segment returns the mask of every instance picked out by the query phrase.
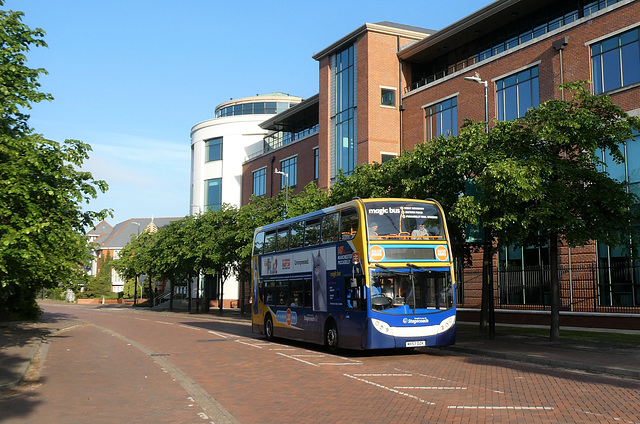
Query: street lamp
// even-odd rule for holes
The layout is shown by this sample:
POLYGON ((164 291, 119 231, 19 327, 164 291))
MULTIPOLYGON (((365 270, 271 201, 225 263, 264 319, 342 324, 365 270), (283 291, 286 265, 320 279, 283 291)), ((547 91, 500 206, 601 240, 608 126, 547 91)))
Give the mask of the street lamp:
MULTIPOLYGON (((485 324, 487 325, 490 339, 495 339, 495 317, 492 274, 493 270, 493 259, 491 230, 485 226, 484 233, 483 262, 483 282, 482 291, 481 324, 481 329, 485 324), (485 311, 488 316, 484 316, 485 311)), ((485 133, 488 135, 489 130, 488 125, 488 82, 481 79, 480 75, 476 72, 474 76, 464 77, 464 80, 482 84, 484 88, 485 124, 485 133)))
POLYGON ((273 173, 278 174, 284 176, 285 180, 285 219, 287 216, 288 201, 289 181, 289 174, 285 172, 281 171, 280 170, 279 172, 277 168, 275 168, 273 173))
POLYGON ((488 82, 481 79, 478 73, 474 73, 476 74, 473 76, 464 77, 464 80, 469 81, 475 82, 484 85, 484 93, 485 115, 485 132, 488 132, 488 82))

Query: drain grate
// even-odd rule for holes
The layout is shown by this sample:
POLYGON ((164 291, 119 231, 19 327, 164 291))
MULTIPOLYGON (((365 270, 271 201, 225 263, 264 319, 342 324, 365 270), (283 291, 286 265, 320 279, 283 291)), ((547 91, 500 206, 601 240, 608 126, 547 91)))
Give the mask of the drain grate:
POLYGON ((150 354, 149 356, 153 357, 170 356, 170 354, 154 353, 156 354, 150 354))

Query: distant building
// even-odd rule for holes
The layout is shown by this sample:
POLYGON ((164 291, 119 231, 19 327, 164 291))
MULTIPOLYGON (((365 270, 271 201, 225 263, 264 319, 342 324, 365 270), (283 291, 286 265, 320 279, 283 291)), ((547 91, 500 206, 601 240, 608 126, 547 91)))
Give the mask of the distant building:
MULTIPOLYGON (((99 244, 95 251, 95 258, 92 262, 91 269, 91 275, 96 275, 99 270, 99 260, 108 256, 112 259, 118 259, 120 251, 133 239, 134 239, 145 230, 154 232, 172 222, 182 218, 133 218, 122 222, 111 228, 109 233, 101 233, 93 242, 99 244)), ((111 292, 122 292, 124 288, 124 281, 120 275, 114 270, 112 270, 111 278, 112 286, 111 292)), ((95 237, 97 232, 108 230, 111 226, 103 221, 93 230, 87 235, 91 238, 95 237)))
MULTIPOLYGON (((215 117, 197 124, 191 130, 191 164, 190 209, 192 216, 210 210, 218 210, 222 204, 229 204, 238 207, 242 205, 242 164, 245 159, 262 151, 267 130, 260 127, 261 123, 272 116, 286 111, 291 107, 301 102, 302 98, 282 93, 269 94, 230 100, 219 104, 215 110, 215 117)), ((239 285, 233 274, 224 283, 224 301, 226 307, 237 305, 239 297, 239 285)), ((211 299, 219 298, 220 282, 213 277, 207 277, 203 284, 205 294, 211 299)))

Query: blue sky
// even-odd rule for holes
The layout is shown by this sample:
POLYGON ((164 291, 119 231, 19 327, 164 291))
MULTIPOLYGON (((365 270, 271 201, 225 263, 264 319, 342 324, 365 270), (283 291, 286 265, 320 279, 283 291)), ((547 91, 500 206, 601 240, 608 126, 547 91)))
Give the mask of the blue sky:
POLYGON ((30 123, 34 130, 52 140, 77 139, 92 145, 93 151, 85 166, 95 178, 106 180, 111 188, 84 209, 112 208, 115 216, 106 220, 113 225, 134 217, 180 217, 189 212, 190 128, 199 122, 213 118, 215 105, 231 99, 278 91, 307 98, 318 92, 318 64, 311 56, 364 24, 388 21, 438 30, 489 4, 488 0, 457 0, 446 2, 432 0, 300 1, 247 1, 185 0, 180 2, 159 0, 5 0, 4 9, 25 11, 24 22, 31 27, 45 29, 48 48, 36 48, 28 54, 28 66, 45 68, 49 74, 41 77, 42 90, 53 95, 54 101, 33 105, 30 123))

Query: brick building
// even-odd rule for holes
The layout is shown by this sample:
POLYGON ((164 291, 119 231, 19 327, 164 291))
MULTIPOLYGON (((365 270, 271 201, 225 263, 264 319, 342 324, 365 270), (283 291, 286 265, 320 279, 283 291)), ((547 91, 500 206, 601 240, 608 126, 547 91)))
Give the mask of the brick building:
MULTIPOLYGON (((243 164, 242 202, 246 204, 252 193, 273 196, 285 185, 273 170, 277 168, 295 176, 293 191, 301 190, 308 182, 315 180, 321 188, 330 188, 340 168, 348 175, 357 164, 385 161, 441 135, 456 135, 464 119, 485 120, 484 86, 475 82, 487 82, 488 121, 515 119, 544 101, 564 96, 558 87, 563 81, 592 80, 595 94, 604 93, 631 115, 640 116, 640 1, 636 0, 498 0, 441 30, 435 31, 385 22, 364 25, 313 56, 319 63, 319 94, 261 125, 286 142, 264 144, 265 149, 243 164)), ((640 322, 640 274, 623 250, 594 243, 575 249, 562 248, 562 305, 567 322, 580 321, 602 326, 611 313, 631 315, 635 326, 640 322)), ((501 246, 495 258, 496 306, 502 310, 548 310, 548 296, 542 283, 548 260, 547 247, 519 248, 501 246), (528 274, 528 269, 535 269, 540 278, 528 274), (528 285, 532 279, 538 283, 535 287, 528 285)), ((623 167, 608 161, 610 175, 628 183, 629 190, 640 194, 640 149, 630 142, 625 150, 626 161, 623 167)), ((458 279, 461 310, 476 311, 480 302, 479 276, 471 269, 462 271, 458 279)), ((540 313, 540 322, 546 322, 546 314, 540 313)), ((518 320, 513 311, 507 319, 518 320)))

